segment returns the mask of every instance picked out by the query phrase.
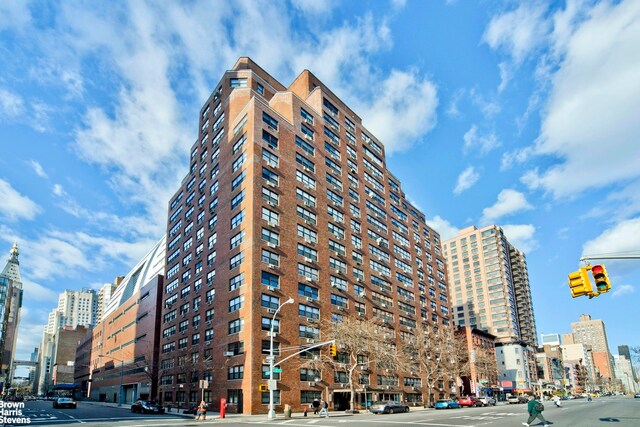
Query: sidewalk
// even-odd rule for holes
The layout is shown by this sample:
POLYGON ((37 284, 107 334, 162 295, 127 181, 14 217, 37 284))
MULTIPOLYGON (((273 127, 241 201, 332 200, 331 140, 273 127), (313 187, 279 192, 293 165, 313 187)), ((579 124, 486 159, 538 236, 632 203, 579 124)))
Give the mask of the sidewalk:
MULTIPOLYGON (((220 422, 249 421, 256 422, 269 420, 267 414, 248 415, 244 414, 226 413, 225 419, 221 419, 219 412, 207 411, 207 419, 200 422, 220 422)), ((370 412, 362 409, 359 413, 353 414, 342 411, 336 412, 329 411, 329 418, 341 418, 359 416, 373 416, 370 412)), ((81 401, 82 403, 101 406, 105 406, 130 411, 131 404, 124 404, 121 406, 115 403, 90 401, 81 401)), ((195 414, 184 414, 182 410, 186 409, 181 407, 178 413, 178 408, 172 407, 170 411, 165 412, 165 414, 193 420, 195 419, 195 414)), ((410 412, 430 411, 434 408, 424 408, 420 406, 410 408, 410 412)), ((305 419, 304 414, 303 412, 293 412, 290 419, 305 419)), ((307 415, 306 419, 323 419, 325 417, 319 417, 311 412, 307 415)), ((281 420, 285 419, 283 413, 277 413, 275 418, 281 420)))

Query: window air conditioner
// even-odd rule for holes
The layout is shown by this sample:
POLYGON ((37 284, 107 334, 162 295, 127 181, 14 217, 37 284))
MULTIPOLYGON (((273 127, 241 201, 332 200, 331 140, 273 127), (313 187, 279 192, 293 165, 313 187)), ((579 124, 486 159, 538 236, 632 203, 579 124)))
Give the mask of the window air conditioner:
POLYGON ((232 351, 224 351, 223 354, 223 356, 228 357, 234 356, 234 352, 232 351))

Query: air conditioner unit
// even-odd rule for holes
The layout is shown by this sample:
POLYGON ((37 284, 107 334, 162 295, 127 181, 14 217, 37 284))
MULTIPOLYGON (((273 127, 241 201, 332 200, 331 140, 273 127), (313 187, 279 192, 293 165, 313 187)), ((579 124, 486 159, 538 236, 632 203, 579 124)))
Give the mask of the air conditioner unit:
POLYGON ((306 297, 306 300, 309 302, 313 302, 314 300, 314 299, 310 297, 306 297))
POLYGON ((277 206, 277 203, 271 200, 269 200, 267 201, 270 206, 277 206))
POLYGON ((312 338, 307 338, 306 341, 308 343, 315 343, 315 340, 312 338))
POLYGON ((278 184, 272 181, 267 181, 267 185, 271 187, 277 187, 278 185, 278 184))
POLYGON ((308 257, 304 257, 304 261, 308 263, 312 263, 313 261, 312 259, 308 257))
POLYGON ((306 117, 305 116, 304 121, 309 124, 313 124, 313 118, 306 117))
POLYGON ((266 222, 268 223, 267 224, 272 227, 277 227, 278 225, 279 224, 275 221, 270 220, 266 222))
POLYGON ((271 292, 273 292, 277 289, 276 288, 271 286, 267 286, 267 290, 271 292))
POLYGON ((212 304, 212 300, 207 300, 206 303, 207 301, 207 305, 211 305, 212 304))
POLYGON ((302 167, 304 171, 311 172, 312 172, 312 169, 311 168, 307 166, 304 166, 302 167))
POLYGON ((270 263, 268 264, 268 268, 272 269, 276 269, 277 267, 277 265, 270 263))
POLYGON ((208 325, 212 324, 211 323, 211 320, 207 320, 206 323, 208 325))
POLYGON ((207 345, 207 346, 211 344, 211 341, 209 340, 207 341, 205 341, 205 345, 207 345))
POLYGON ((358 317, 364 317, 365 315, 366 314, 362 312, 358 312, 358 317))
POLYGON ((271 242, 268 242, 266 243, 269 248, 276 248, 277 246, 277 245, 271 242))
POLYGON ((308 318, 306 319, 308 323, 313 323, 317 320, 313 318, 312 318, 308 318))
POLYGON ((354 168, 350 168, 350 172, 355 173, 358 171, 354 168))
POLYGON ((333 283, 330 285, 332 288, 337 288, 337 284, 333 283))
POLYGON ((355 280, 358 282, 362 282, 363 281, 362 278, 359 277, 355 280))
POLYGON ((305 218, 304 222, 309 225, 314 225, 314 222, 310 220, 306 219, 305 218))
POLYGON ((382 302, 381 307, 386 308, 387 308, 387 304, 383 303, 382 302))
POLYGON ((304 134, 305 139, 312 141, 313 141, 313 136, 312 136, 308 134, 304 134))
POLYGON ((314 203, 308 200, 304 200, 304 202, 303 202, 305 206, 314 206, 314 203))
POLYGON ((335 269, 335 273, 337 274, 341 274, 341 270, 339 269, 335 269))
POLYGON ((310 382, 307 384, 311 387, 315 387, 316 385, 316 383, 314 382, 310 382))
POLYGON ((343 306, 338 306, 338 310, 341 311, 345 311, 346 308, 343 306))
POLYGON ((267 308, 267 312, 270 314, 274 314, 276 313, 276 309, 269 308, 268 310, 267 308))
POLYGON ((234 356, 234 352, 232 351, 224 351, 223 354, 224 357, 229 357, 234 356))

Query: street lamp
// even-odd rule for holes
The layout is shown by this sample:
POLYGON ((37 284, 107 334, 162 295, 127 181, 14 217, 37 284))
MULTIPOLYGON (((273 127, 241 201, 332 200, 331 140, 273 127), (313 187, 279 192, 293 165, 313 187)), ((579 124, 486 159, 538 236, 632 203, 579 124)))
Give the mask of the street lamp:
POLYGON ((124 361, 121 359, 116 358, 112 356, 108 356, 100 354, 97 356, 102 357, 110 358, 112 359, 121 362, 120 377, 119 394, 119 398, 118 407, 122 406, 123 400, 123 365, 124 361))
POLYGON ((273 379, 274 369, 274 352, 273 339, 275 335, 274 329, 275 319, 276 316, 280 310, 284 305, 294 303, 294 298, 290 298, 282 304, 280 304, 273 315, 269 333, 270 339, 269 366, 270 366, 269 375, 270 380, 269 383, 269 404, 268 419, 275 419, 274 400, 274 387, 272 386, 274 378, 273 379))

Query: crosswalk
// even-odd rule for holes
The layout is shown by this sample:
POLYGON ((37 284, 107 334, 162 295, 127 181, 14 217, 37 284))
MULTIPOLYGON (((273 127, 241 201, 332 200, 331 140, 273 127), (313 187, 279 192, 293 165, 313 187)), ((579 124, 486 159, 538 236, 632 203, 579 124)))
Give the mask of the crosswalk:
POLYGON ((45 409, 31 409, 25 408, 22 412, 24 417, 26 417, 30 419, 32 423, 37 422, 57 420, 59 418, 55 415, 45 409))

